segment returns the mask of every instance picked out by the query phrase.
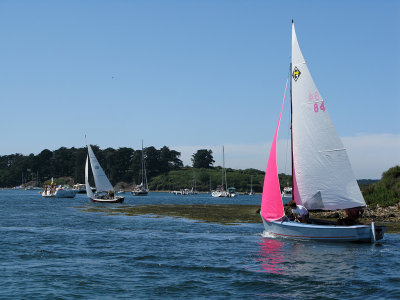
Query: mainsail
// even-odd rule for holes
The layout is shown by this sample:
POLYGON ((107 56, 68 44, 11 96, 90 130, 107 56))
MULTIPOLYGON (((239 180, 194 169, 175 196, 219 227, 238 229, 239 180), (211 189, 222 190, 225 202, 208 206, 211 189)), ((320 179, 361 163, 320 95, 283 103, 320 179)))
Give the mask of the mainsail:
POLYGON ((86 159, 85 170, 85 183, 87 195, 90 198, 94 198, 94 195, 89 183, 89 177, 88 160, 89 160, 88 155, 86 159))
POLYGON ((366 205, 349 162, 347 153, 332 123, 323 99, 314 83, 298 44, 294 23, 292 23, 292 110, 293 173, 294 197, 296 203, 304 205, 308 209, 334 210, 362 206, 366 205))
POLYGON ((87 145, 88 149, 88 153, 92 170, 95 182, 96 188, 96 192, 110 191, 114 190, 111 184, 100 165, 91 148, 89 144, 87 145))
POLYGON ((279 181, 277 169, 277 139, 279 128, 281 118, 285 100, 288 81, 287 80, 286 84, 284 96, 280 114, 277 126, 271 148, 264 180, 261 208, 261 214, 263 218, 267 221, 273 221, 278 219, 284 216, 283 202, 282 201, 279 181))

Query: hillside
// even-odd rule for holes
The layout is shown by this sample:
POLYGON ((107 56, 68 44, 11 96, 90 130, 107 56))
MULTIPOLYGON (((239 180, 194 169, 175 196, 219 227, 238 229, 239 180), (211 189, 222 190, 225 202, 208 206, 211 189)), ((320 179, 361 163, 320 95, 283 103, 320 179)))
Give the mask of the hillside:
MULTIPOLYGON (((178 170, 174 170, 164 174, 155 177, 150 180, 149 185, 150 190, 156 191, 167 190, 179 190, 184 188, 188 188, 190 189, 195 186, 197 191, 207 192, 215 188, 222 183, 222 168, 218 167, 210 169, 201 168, 201 169, 186 167, 178 170)), ((246 192, 250 191, 251 183, 254 191, 258 193, 262 192, 262 190, 264 179, 264 172, 254 169, 236 170, 227 168, 226 171, 228 187, 235 187, 238 192, 246 192)), ((283 174, 279 174, 281 184, 282 188, 291 182, 291 176, 283 174)))
POLYGON ((394 205, 400 202, 400 166, 396 166, 391 168, 382 174, 382 177, 379 181, 369 185, 362 188, 362 192, 365 199, 368 205, 372 207, 376 207, 379 204, 380 207, 385 207, 394 205))

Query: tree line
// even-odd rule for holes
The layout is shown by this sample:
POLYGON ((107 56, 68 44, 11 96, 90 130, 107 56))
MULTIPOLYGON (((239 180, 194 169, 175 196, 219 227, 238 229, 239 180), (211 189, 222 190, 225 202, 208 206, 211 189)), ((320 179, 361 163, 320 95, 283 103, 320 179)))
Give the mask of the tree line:
MULTIPOLYGON (((222 182, 221 175, 221 167, 213 167, 214 161, 211 150, 201 149, 192 155, 192 167, 184 167, 180 158, 181 153, 166 146, 159 149, 152 146, 143 149, 147 175, 151 190, 171 190, 195 187, 199 191, 208 191, 214 188, 222 182)), ((19 153, 0 156, 0 187, 13 187, 30 182, 40 186, 51 178, 70 177, 76 183, 84 183, 84 169, 87 152, 87 148, 70 148, 62 147, 53 151, 45 149, 36 155, 32 154, 24 155, 19 153)), ((139 184, 141 179, 141 168, 142 150, 136 150, 126 147, 115 149, 111 148, 101 149, 94 144, 92 148, 97 158, 113 185, 122 182, 134 184, 139 184)), ((369 180, 358 180, 367 204, 374 206, 378 203, 385 206, 392 205, 400 201, 400 166, 395 166, 384 173, 381 180, 377 182, 369 180)), ((264 177, 264 172, 255 169, 235 170, 227 168, 226 172, 229 186, 236 187, 238 191, 243 192, 249 191, 262 192, 264 177)), ((291 186, 291 175, 279 174, 279 179, 282 191, 284 186, 291 186)))
MULTIPOLYGON (((27 155, 19 154, 15 154, 0 156, 0 187, 12 187, 34 181, 40 186, 47 180, 51 178, 66 177, 72 177, 75 183, 84 183, 84 169, 87 153, 87 148, 70 148, 62 147, 53 151, 45 149, 36 155, 32 154, 27 155)), ((140 183, 142 150, 136 150, 126 147, 115 149, 111 148, 101 149, 97 146, 93 144, 92 148, 99 162, 113 185, 119 182, 127 182, 140 183)), ((182 153, 170 149, 166 146, 159 149, 152 146, 143 149, 143 153, 145 158, 147 175, 150 178, 181 168, 183 164, 179 157, 182 153)))
MULTIPOLYGON (((179 190, 185 188, 191 189, 192 187, 200 192, 207 192, 214 189, 218 186, 222 184, 222 168, 219 166, 211 168, 195 168, 185 167, 178 170, 171 171, 167 174, 162 174, 155 177, 149 182, 149 187, 151 191, 162 191, 179 190)), ((228 187, 235 187, 238 192, 250 192, 251 188, 255 193, 261 193, 263 188, 265 172, 255 169, 250 169, 238 170, 227 168, 226 170, 227 181, 228 187)), ((291 186, 291 175, 279 174, 280 187, 282 191, 285 186, 291 186)))

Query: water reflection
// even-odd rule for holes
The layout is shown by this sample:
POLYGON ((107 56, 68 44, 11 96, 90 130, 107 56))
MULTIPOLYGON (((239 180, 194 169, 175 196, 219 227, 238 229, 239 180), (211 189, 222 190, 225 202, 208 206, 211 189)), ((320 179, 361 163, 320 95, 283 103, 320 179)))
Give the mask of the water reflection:
POLYGON ((370 246, 357 244, 339 244, 288 240, 277 238, 265 237, 264 234, 261 241, 258 245, 258 251, 255 260, 257 264, 257 270, 279 275, 289 275, 293 278, 302 278, 306 277, 315 281, 315 283, 322 282, 334 284, 343 280, 353 280, 358 276, 354 273, 362 263, 362 258, 354 254, 371 251, 370 246))
POLYGON ((264 238, 262 242, 259 244, 260 248, 258 255, 257 261, 261 262, 262 269, 269 273, 278 274, 285 274, 285 269, 281 268, 281 264, 285 262, 284 256, 283 255, 282 250, 284 243, 278 240, 269 238, 264 238))

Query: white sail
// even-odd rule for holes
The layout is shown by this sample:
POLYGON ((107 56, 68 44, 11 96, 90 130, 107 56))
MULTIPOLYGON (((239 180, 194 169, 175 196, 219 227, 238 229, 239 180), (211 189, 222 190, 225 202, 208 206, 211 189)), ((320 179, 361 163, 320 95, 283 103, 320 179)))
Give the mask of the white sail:
POLYGON ((309 209, 318 209, 327 210, 342 209, 366 205, 349 162, 347 153, 334 127, 329 115, 324 101, 314 83, 300 49, 293 24, 292 29, 292 125, 294 173, 294 198, 297 203, 302 204, 309 209))
POLYGON ((100 165, 91 148, 89 144, 87 145, 88 149, 88 152, 91 166, 95 182, 96 188, 96 192, 110 191, 114 191, 114 190, 111 184, 100 165))
POLYGON ((85 183, 87 196, 90 198, 94 198, 94 195, 89 183, 89 179, 88 162, 89 164, 88 159, 89 161, 88 155, 86 159, 85 170, 85 183))

